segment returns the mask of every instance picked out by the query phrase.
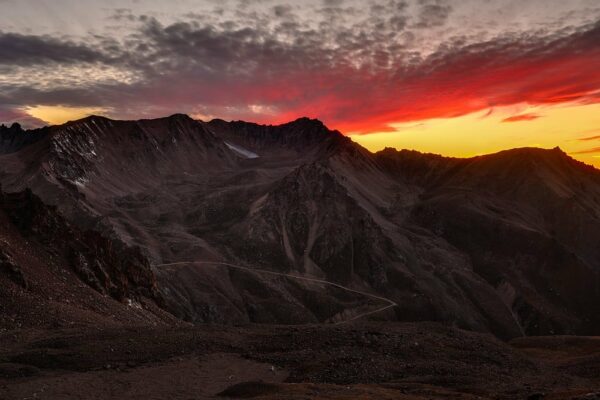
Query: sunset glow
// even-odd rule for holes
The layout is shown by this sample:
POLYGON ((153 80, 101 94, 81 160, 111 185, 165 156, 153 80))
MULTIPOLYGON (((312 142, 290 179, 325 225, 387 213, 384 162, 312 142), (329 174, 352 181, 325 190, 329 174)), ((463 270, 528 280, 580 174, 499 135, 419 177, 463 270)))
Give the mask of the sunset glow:
MULTIPOLYGON (((68 24, 68 32, 62 32, 63 22, 44 14, 30 15, 35 2, 7 0, 11 4, 0 17, 0 123, 19 122, 28 127, 62 123, 93 113, 119 119, 154 118, 181 112, 203 120, 218 118, 272 124, 284 123, 303 116, 319 119, 370 149, 389 147, 406 148, 463 157, 523 146, 560 147, 578 159, 599 166, 598 107, 600 95, 600 6, 589 0, 515 3, 509 0, 491 2, 434 0, 363 3, 355 0, 309 0, 292 5, 265 2, 246 7, 220 7, 211 2, 183 0, 167 7, 158 1, 142 0, 126 8, 111 8, 109 3, 86 2, 85 6, 65 0, 59 0, 71 20, 86 21, 83 26, 68 24), (40 28, 32 34, 29 19, 40 28)), ((56 2, 46 8, 59 8, 56 2)))
POLYGON ((43 106, 39 106, 29 107, 25 110, 28 115, 52 125, 56 125, 83 118, 90 115, 106 113, 106 110, 101 108, 85 107, 75 107, 53 106, 43 106))
POLYGON ((486 110, 469 114, 461 117, 432 119, 409 123, 394 124, 395 131, 375 133, 364 135, 351 135, 352 139, 372 151, 377 151, 387 147, 404 148, 456 157, 468 157, 491 153, 514 147, 533 147, 552 148, 557 146, 578 160, 600 167, 600 104, 585 105, 571 104, 549 107, 529 107, 521 105, 486 110), (525 119, 509 123, 505 122, 508 114, 530 115, 530 113, 540 116, 534 119, 525 119))

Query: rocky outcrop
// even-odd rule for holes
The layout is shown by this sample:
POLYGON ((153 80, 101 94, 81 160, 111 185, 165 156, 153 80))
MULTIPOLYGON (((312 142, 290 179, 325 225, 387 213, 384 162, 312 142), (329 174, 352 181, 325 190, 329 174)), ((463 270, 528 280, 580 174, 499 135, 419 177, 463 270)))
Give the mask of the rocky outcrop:
MULTIPOLYGON (((46 205, 29 190, 17 193, 4 193, 0 195, 0 206, 26 239, 37 241, 51 252, 66 258, 71 267, 83 281, 101 293, 106 294, 120 301, 127 299, 136 299, 142 296, 161 302, 156 280, 148 261, 137 248, 128 247, 118 240, 107 238, 94 231, 82 231, 68 223, 54 208, 46 205)), ((0 254, 0 267, 10 273, 11 277, 22 285, 26 286, 25 278, 20 274, 18 267, 7 254, 0 254)))
POLYGON ((277 265, 278 269, 297 271, 324 276, 335 282, 346 284, 358 278, 374 287, 383 288, 387 281, 385 264, 394 256, 393 245, 370 215, 350 195, 327 164, 314 163, 301 166, 283 179, 268 193, 243 225, 241 236, 245 238, 246 257, 253 260, 266 249, 273 249, 260 261, 266 265, 277 265))
POLYGON ((219 119, 210 121, 206 125, 220 137, 233 141, 260 153, 276 149, 280 151, 284 149, 304 153, 308 150, 327 142, 345 139, 339 132, 329 130, 321 121, 307 118, 300 118, 294 121, 280 125, 262 125, 240 121, 227 122, 219 119))
POLYGON ((4 245, 0 244, 0 274, 3 274, 18 285, 26 289, 28 285, 27 281, 20 266, 16 262, 10 254, 4 249, 4 245))

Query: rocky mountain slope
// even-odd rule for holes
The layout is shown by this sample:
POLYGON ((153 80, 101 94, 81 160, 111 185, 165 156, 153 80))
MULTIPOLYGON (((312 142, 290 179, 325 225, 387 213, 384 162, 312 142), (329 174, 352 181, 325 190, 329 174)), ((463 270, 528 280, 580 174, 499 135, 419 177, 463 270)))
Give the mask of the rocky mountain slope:
POLYGON ((156 120, 118 121, 94 117, 49 128, 40 140, 8 146, 0 158, 0 180, 10 192, 29 187, 47 203, 54 204, 76 225, 95 228, 139 248, 152 261, 165 306, 176 316, 190 321, 288 323, 346 321, 367 313, 369 318, 412 321, 431 320, 509 338, 529 334, 573 333, 592 334, 600 332, 600 172, 571 159, 560 150, 520 149, 464 160, 390 149, 373 154, 315 120, 304 118, 283 125, 271 126, 216 120, 206 123, 178 115, 156 120), (396 306, 371 314, 385 305, 364 294, 378 295, 396 306))
POLYGON ((46 206, 30 190, 9 194, 0 192, 0 301, 0 330, 30 327, 114 326, 143 324, 160 325, 175 323, 174 318, 159 308, 164 302, 157 288, 157 282, 148 262, 138 249, 129 248, 117 240, 109 239, 93 231, 82 231, 65 221, 54 208, 46 206))

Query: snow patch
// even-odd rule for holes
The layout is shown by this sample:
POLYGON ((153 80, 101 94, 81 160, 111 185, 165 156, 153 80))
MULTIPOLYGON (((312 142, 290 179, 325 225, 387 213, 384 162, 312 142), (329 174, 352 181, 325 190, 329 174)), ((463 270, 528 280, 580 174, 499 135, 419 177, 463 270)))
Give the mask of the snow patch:
POLYGON ((85 188, 86 185, 89 181, 90 180, 84 177, 79 177, 75 179, 71 182, 73 183, 77 186, 81 188, 85 188))
POLYGON ((251 159, 257 158, 260 156, 259 155, 244 148, 236 145, 231 144, 227 142, 224 142, 228 148, 232 150, 246 158, 251 159))
POLYGON ((135 308, 141 310, 143 309, 142 305, 137 301, 131 299, 127 299, 127 306, 130 307, 135 308))

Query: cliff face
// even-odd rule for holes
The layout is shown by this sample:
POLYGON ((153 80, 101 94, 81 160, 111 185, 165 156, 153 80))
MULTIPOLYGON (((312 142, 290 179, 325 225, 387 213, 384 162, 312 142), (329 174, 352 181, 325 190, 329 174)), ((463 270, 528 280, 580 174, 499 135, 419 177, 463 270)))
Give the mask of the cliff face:
POLYGON ((116 239, 109 239, 94 231, 83 231, 70 224, 58 213, 55 207, 47 206, 29 190, 15 193, 0 193, 0 284, 0 296, 3 300, 4 317, 0 325, 43 325, 51 323, 53 311, 62 316, 56 320, 66 324, 96 321, 101 324, 161 322, 173 319, 158 307, 164 303, 157 287, 156 278, 147 260, 138 249, 128 247, 116 239))
POLYGON ((161 298, 158 292, 156 280, 148 261, 137 248, 129 248, 116 239, 109 239, 94 231, 82 231, 68 223, 54 208, 46 205, 28 189, 20 193, 0 194, 0 206, 25 238, 37 242, 51 252, 61 256, 68 260, 70 266, 83 281, 101 293, 106 294, 120 301, 130 298, 147 297, 160 302, 161 298))

